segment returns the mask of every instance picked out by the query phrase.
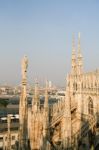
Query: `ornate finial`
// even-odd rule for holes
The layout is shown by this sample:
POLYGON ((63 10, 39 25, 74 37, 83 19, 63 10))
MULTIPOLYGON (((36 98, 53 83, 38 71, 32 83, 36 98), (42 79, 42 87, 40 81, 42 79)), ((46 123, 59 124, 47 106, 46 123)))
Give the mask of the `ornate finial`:
POLYGON ((81 45, 80 32, 78 34, 78 57, 77 55, 78 61, 77 59, 78 63, 78 70, 77 68, 78 72, 77 70, 78 74, 81 74, 83 70, 83 61, 82 57, 83 59, 81 52, 81 45))
POLYGON ((79 55, 81 51, 81 47, 80 36, 80 31, 78 34, 78 51, 79 55))
POLYGON ((26 75, 28 66, 28 60, 27 56, 23 56, 25 57, 22 59, 22 78, 25 79, 26 79, 26 75))
POLYGON ((75 41, 74 32, 72 35, 72 53, 75 53, 75 41))
POLYGON ((71 62, 72 60, 71 64, 72 70, 71 68, 71 73, 74 74, 76 73, 76 58, 75 47, 75 43, 74 32, 72 35, 72 58, 71 62))
POLYGON ((74 32, 72 35, 72 58, 73 60, 76 59, 75 46, 75 41, 74 32))

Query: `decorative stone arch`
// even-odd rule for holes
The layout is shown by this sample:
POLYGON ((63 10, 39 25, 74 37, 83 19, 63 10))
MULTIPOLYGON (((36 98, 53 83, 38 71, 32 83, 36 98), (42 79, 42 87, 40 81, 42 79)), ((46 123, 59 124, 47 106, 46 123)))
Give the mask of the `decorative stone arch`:
POLYGON ((93 115, 94 113, 94 111, 93 100, 89 95, 88 100, 88 113, 89 115, 93 115))

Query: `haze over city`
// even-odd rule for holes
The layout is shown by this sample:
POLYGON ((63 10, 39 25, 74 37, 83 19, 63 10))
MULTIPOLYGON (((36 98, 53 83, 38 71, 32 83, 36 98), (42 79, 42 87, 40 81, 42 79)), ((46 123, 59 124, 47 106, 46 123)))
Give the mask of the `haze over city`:
POLYGON ((7 1, 0 1, 0 67, 1 71, 0 76, 0 84, 11 84, 13 85, 20 84, 21 80, 21 60, 24 55, 27 55, 29 60, 28 81, 32 84, 36 77, 41 82, 47 78, 57 85, 61 85, 61 86, 65 85, 65 79, 66 75, 70 70, 72 46, 72 33, 75 33, 75 40, 77 45, 78 36, 78 32, 82 33, 81 34, 81 46, 82 52, 84 59, 84 69, 89 71, 94 70, 99 67, 99 7, 99 0, 85 0, 81 1, 77 0, 73 1, 74 0, 49 0, 51 1, 46 0, 38 1, 33 0, 27 1, 29 0, 19 0, 15 1, 11 0, 7 1))

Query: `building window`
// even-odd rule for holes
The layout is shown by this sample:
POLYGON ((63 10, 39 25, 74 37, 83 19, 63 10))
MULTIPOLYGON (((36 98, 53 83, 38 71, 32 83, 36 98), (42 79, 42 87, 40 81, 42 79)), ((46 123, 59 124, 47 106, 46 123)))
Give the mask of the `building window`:
POLYGON ((91 115, 93 115, 93 102, 91 98, 89 98, 88 109, 88 113, 91 115))

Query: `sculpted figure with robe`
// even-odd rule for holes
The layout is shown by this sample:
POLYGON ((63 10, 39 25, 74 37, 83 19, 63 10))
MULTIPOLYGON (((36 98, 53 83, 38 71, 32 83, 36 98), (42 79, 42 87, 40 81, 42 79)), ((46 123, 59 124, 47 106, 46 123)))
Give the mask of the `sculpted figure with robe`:
POLYGON ((23 60, 22 58, 22 78, 26 78, 27 69, 28 65, 28 60, 27 56, 24 56, 23 60))

